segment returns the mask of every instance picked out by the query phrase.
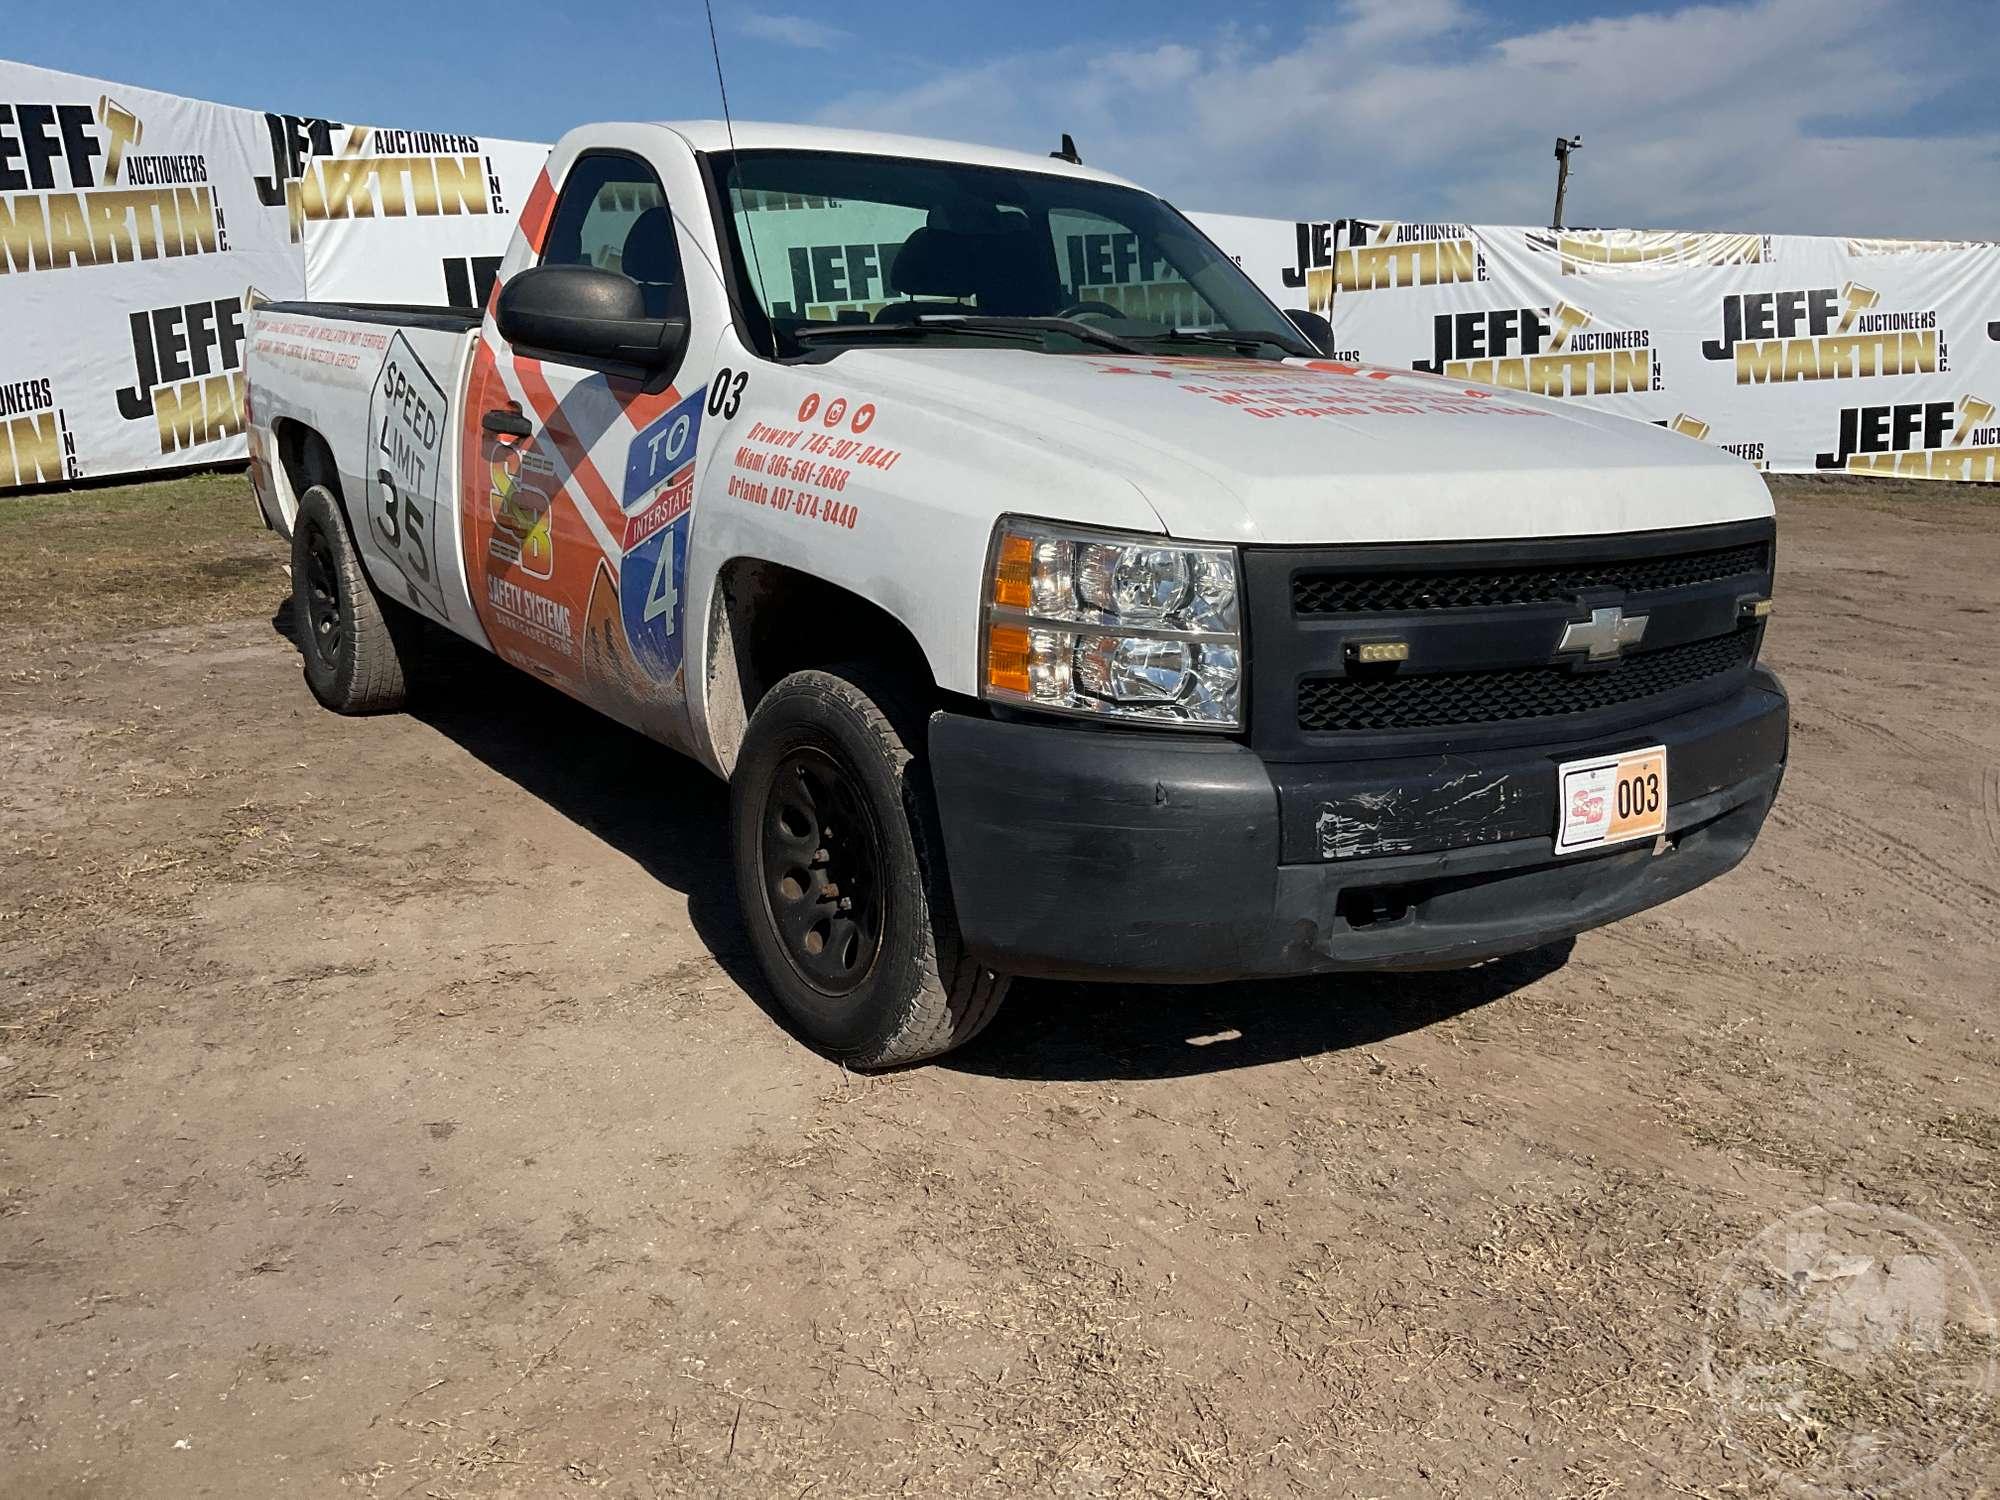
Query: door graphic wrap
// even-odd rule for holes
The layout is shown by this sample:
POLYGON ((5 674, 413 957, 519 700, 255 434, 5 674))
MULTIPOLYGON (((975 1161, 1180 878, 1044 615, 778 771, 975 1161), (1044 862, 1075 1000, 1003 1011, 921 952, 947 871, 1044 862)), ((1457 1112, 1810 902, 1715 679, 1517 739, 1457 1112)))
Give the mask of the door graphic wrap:
POLYGON ((686 743, 683 637, 687 550, 704 388, 685 396, 674 388, 650 396, 628 382, 591 374, 566 385, 557 369, 526 358, 496 355, 489 331, 475 348, 469 395, 461 509, 476 612, 495 648, 502 657, 649 735, 673 744, 686 743), (525 438, 485 432, 482 418, 493 410, 525 417, 533 431, 525 438), (615 492, 606 475, 623 481, 615 492))

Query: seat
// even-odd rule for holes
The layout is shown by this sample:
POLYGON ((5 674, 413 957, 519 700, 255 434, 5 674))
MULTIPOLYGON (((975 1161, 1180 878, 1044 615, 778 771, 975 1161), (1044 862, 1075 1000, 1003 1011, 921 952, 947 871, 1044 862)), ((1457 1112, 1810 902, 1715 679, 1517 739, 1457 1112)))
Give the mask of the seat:
POLYGON ((906 300, 886 302, 875 314, 876 323, 912 323, 925 314, 970 312, 963 300, 975 291, 970 252, 963 242, 970 237, 931 227, 919 227, 907 237, 887 270, 888 289, 906 300))
POLYGON ((655 206, 642 212, 628 231, 621 254, 620 269, 641 286, 647 316, 657 318, 673 315, 679 298, 680 265, 670 212, 665 206, 655 206))
POLYGON ((877 323, 911 322, 926 314, 977 312, 994 315, 1036 315, 1054 312, 1055 305, 1048 279, 1037 258, 1034 239, 1025 221, 1012 222, 995 217, 995 228, 979 233, 940 226, 934 212, 930 223, 910 233, 888 270, 889 289, 907 300, 887 303, 875 314, 877 323))

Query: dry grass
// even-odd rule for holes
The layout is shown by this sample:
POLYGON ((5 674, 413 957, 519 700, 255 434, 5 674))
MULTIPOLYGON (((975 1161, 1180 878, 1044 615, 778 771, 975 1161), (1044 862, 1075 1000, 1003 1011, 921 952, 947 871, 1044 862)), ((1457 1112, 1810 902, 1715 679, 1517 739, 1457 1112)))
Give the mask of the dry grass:
POLYGON ((0 499, 0 556, 6 559, 9 634, 53 640, 98 641, 171 625, 219 622, 269 610, 285 590, 282 548, 263 525, 244 473, 207 472, 161 481, 0 499))

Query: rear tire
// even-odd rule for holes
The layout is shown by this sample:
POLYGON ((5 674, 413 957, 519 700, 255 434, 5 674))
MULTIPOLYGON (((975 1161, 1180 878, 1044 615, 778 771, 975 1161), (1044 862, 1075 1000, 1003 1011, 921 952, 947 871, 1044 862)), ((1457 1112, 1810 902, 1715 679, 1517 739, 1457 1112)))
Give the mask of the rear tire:
POLYGON ((304 659, 304 676, 319 703, 342 714, 356 715, 400 710, 407 698, 406 661, 412 648, 415 622, 377 592, 366 577, 337 499, 325 485, 313 485, 302 494, 292 531, 293 614, 304 659))
POLYGON ((795 672, 770 689, 751 718, 731 783, 733 859, 745 927, 768 986, 795 1029, 823 1052, 864 1069, 893 1067, 941 1054, 972 1040, 996 1015, 1009 979, 966 957, 942 864, 942 841, 921 753, 924 720, 905 706, 892 686, 860 666, 795 672))

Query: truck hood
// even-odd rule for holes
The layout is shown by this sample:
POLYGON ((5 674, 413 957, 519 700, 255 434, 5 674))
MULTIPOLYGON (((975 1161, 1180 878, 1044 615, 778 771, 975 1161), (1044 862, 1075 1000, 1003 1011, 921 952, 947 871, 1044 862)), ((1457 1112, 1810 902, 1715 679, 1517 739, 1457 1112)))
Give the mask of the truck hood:
POLYGON ((1770 515, 1770 492, 1750 466, 1722 451, 1651 425, 1548 399, 1411 372, 1339 364, 1105 355, 1049 355, 1027 350, 960 348, 845 349, 823 367, 830 386, 927 414, 938 443, 954 443, 965 426, 1120 474, 1138 488, 1168 534, 1189 539, 1295 544, 1480 539, 1599 534, 1700 525, 1770 515))

